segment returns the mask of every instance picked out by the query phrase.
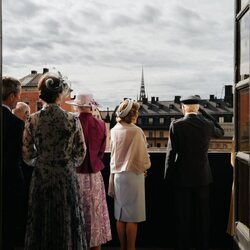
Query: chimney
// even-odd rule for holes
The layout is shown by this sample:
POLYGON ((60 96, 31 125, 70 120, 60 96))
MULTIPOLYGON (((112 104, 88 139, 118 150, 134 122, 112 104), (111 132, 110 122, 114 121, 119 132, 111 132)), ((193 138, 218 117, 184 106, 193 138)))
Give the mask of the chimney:
POLYGON ((159 100, 159 97, 156 97, 156 102, 160 101, 159 100))
POLYGON ((151 103, 154 104, 155 102, 155 97, 151 97, 151 103))
POLYGON ((142 101, 143 104, 147 104, 148 102, 148 100, 145 96, 144 98, 143 96, 142 101))
POLYGON ((37 74, 37 71, 35 70, 31 70, 31 74, 37 74))
POLYGON ((49 73, 49 69, 47 68, 43 68, 43 74, 47 73, 48 71, 49 73))
POLYGON ((181 96, 175 96, 174 101, 174 103, 180 103, 180 100, 181 96))
POLYGON ((225 92, 224 101, 230 104, 230 106, 233 106, 233 98, 232 85, 225 85, 225 92))
POLYGON ((214 101, 215 97, 214 99, 214 95, 210 95, 209 101, 214 101))

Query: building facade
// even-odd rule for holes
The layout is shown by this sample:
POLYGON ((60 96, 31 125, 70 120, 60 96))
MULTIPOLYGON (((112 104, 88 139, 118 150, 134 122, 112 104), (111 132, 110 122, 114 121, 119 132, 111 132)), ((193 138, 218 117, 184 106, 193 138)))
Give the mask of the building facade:
MULTIPOLYGON (((139 116, 137 121, 137 125, 142 128, 146 136, 149 150, 156 151, 160 151, 165 150, 168 141, 169 133, 169 126, 172 121, 183 117, 180 100, 182 96, 175 96, 171 101, 162 101, 157 97, 153 97, 149 100, 146 96, 145 88, 143 70, 139 97, 137 101, 140 103, 139 116)), ((232 139, 234 130, 233 107, 233 85, 225 85, 225 93, 224 98, 216 98, 212 93, 208 99, 202 99, 200 104, 202 108, 216 119, 225 130, 225 136, 221 139, 215 139, 211 140, 209 151, 214 152, 231 152, 232 146, 232 139)), ((112 114, 110 127, 112 128, 116 123, 115 118, 116 109, 112 114)))
MULTIPOLYGON (((49 72, 49 68, 43 68, 43 69, 42 73, 38 73, 37 71, 33 70, 31 70, 30 74, 27 75, 20 79, 21 84, 22 88, 21 97, 21 101, 26 103, 30 106, 31 110, 31 114, 39 110, 43 107, 43 104, 39 97, 38 83, 40 78, 46 73, 49 72)), ((68 105, 63 102, 65 101, 63 101, 61 105, 63 109, 70 111, 72 111, 72 109, 71 105, 68 105)), ((63 100, 70 100, 71 99, 70 95, 63 100)))

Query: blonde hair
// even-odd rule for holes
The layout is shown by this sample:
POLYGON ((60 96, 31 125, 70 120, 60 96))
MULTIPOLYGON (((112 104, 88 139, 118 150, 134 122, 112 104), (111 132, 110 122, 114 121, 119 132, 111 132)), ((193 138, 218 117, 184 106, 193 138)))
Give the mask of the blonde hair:
MULTIPOLYGON (((134 100, 131 108, 127 115, 124 117, 116 117, 116 121, 119 122, 123 121, 129 124, 130 123, 135 123, 138 116, 138 112, 140 105, 137 101, 134 100)), ((120 104, 117 110, 119 112, 123 111, 127 107, 129 102, 128 99, 126 99, 120 104)))

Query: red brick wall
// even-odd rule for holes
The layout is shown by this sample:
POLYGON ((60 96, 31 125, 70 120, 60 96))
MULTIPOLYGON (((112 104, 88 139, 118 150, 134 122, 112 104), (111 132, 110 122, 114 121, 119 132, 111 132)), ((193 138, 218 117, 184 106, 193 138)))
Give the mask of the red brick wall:
MULTIPOLYGON (((29 105, 31 109, 31 113, 33 113, 37 111, 37 102, 42 101, 39 98, 39 91, 37 90, 27 90, 23 89, 21 93, 21 101, 24 102, 28 102, 29 105)), ((62 101, 61 107, 65 110, 69 111, 73 111, 72 108, 72 106, 64 103, 64 101, 62 101)), ((70 100, 70 97, 68 97, 64 100, 70 100)))

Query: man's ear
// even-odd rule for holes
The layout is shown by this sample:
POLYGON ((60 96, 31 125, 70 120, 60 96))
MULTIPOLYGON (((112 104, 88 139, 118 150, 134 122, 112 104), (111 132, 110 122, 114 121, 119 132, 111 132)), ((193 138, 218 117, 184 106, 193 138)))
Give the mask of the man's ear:
POLYGON ((182 112, 185 116, 185 108, 183 104, 181 105, 182 111, 182 112))
POLYGON ((15 94, 13 92, 8 96, 10 97, 8 97, 11 102, 15 97, 15 94))

